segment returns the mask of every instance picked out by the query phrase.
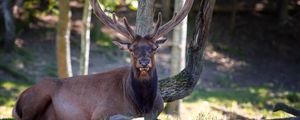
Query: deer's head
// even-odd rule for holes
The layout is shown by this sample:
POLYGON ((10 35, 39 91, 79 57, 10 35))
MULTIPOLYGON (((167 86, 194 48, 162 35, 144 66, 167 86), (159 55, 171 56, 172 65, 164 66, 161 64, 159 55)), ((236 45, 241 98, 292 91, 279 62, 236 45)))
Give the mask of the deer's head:
POLYGON ((141 36, 136 34, 129 25, 125 16, 123 19, 124 26, 117 21, 115 14, 113 13, 112 20, 110 17, 106 16, 96 0, 92 0, 92 6, 99 20, 103 23, 117 32, 118 32, 124 36, 129 40, 125 41, 113 41, 113 43, 123 50, 129 51, 131 54, 132 67, 133 67, 135 73, 135 77, 143 80, 151 78, 152 71, 155 67, 155 63, 154 56, 159 45, 164 43, 166 40, 165 38, 161 38, 162 36, 170 31, 184 19, 188 14, 193 4, 193 0, 187 0, 182 8, 178 13, 179 14, 174 14, 173 18, 165 24, 161 26, 162 16, 159 12, 158 19, 153 31, 154 32, 147 34, 149 35, 141 36))

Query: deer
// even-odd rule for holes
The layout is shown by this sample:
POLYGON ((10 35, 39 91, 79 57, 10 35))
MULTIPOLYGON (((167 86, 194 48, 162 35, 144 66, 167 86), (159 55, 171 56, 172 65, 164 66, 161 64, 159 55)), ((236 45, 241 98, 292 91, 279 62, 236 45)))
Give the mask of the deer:
POLYGON ((169 32, 187 16, 193 4, 193 0, 186 0, 182 9, 163 25, 161 25, 162 19, 161 13, 159 13, 157 21, 152 32, 144 36, 140 36, 133 31, 125 16, 122 20, 123 24, 116 19, 115 13, 113 13, 112 18, 108 17, 101 8, 97 0, 91 0, 91 4, 95 14, 101 22, 124 36, 129 40, 117 40, 111 41, 121 49, 129 52, 131 59, 131 65, 119 68, 106 72, 88 75, 83 75, 66 78, 48 78, 41 80, 31 87, 22 92, 18 98, 13 110, 13 116, 18 120, 96 120, 109 119, 115 115, 121 115, 133 117, 143 117, 148 120, 152 120, 156 119, 163 109, 163 100, 158 88, 158 79, 155 60, 155 54, 159 46, 164 43, 167 39, 161 37, 169 32))

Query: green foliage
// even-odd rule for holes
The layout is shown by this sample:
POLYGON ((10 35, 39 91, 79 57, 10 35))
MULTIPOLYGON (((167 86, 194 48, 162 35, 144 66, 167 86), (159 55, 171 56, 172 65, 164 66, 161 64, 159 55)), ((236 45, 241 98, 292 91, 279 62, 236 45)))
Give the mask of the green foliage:
POLYGON ((32 61, 33 59, 32 53, 27 50, 24 48, 17 48, 19 47, 15 48, 15 52, 21 57, 18 59, 22 59, 20 60, 26 63, 32 61))
POLYGON ((57 65, 50 65, 52 64, 49 65, 44 68, 44 70, 47 76, 52 77, 58 77, 57 73, 58 69, 57 71, 57 65))
POLYGON ((24 90, 30 86, 30 83, 23 82, 9 81, 0 81, 0 105, 3 106, 1 105, 8 106, 13 106, 15 102, 16 98, 19 94, 20 92, 24 90))
POLYGON ((5 51, 1 51, 0 54, 0 59, 1 57, 5 58, 0 61, 3 63, 0 63, 0 70, 1 70, 7 74, 9 74, 13 77, 30 82, 32 80, 28 76, 25 71, 26 65, 26 64, 30 63, 33 59, 33 58, 32 54, 25 49, 23 48, 15 48, 15 52, 9 55, 8 56, 3 53, 1 53, 5 51), (3 64, 4 63, 6 64, 3 64))
POLYGON ((138 7, 137 5, 138 1, 136 0, 126 0, 126 4, 128 5, 131 10, 137 11, 138 7))
MULTIPOLYGON (((8 80, 1 80, 0 83, 0 105, 1 107, 0 112, 0 116, 3 117, 11 117, 10 115, 13 107, 17 99, 17 97, 21 92, 22 91, 29 87, 33 83, 25 82, 20 82, 8 80)), ((5 120, 12 120, 10 119, 2 119, 5 120)))
POLYGON ((98 27, 93 27, 93 29, 91 31, 91 37, 93 41, 94 39, 96 44, 101 46, 105 48, 115 50, 117 47, 113 45, 112 40, 113 39, 109 36, 100 31, 98 27))
MULTIPOLYGON (((99 0, 100 3, 103 7, 104 5, 105 10, 108 11, 112 12, 116 10, 118 8, 116 7, 120 5, 120 1, 118 0, 99 0)), ((128 5, 130 9, 135 10, 137 10, 137 6, 134 4, 137 3, 137 0, 126 0, 126 4, 128 5)))
POLYGON ((24 10, 23 19, 31 21, 33 19, 43 14, 57 14, 58 12, 57 4, 56 0, 25 0, 24 3, 23 8, 24 10))
POLYGON ((256 116, 260 114, 264 115, 268 118, 274 118, 278 117, 289 116, 285 113, 281 112, 271 113, 273 107, 276 103, 281 102, 296 108, 300 108, 300 104, 299 101, 300 97, 300 93, 287 91, 273 91, 267 88, 261 87, 250 87, 252 88, 239 89, 235 89, 213 90, 204 90, 202 89, 194 90, 194 92, 183 101, 186 103, 190 103, 192 104, 206 101, 210 103, 212 103, 218 106, 225 107, 229 109, 233 109, 236 105, 237 106, 247 113, 247 115, 251 115, 256 116))
POLYGON ((104 6, 105 6, 105 10, 110 11, 111 11, 111 12, 116 10, 117 6, 120 5, 120 4, 118 0, 99 0, 100 4, 104 6))
POLYGON ((0 70, 2 70, 16 78, 27 81, 30 81, 30 77, 29 79, 26 74, 23 72, 16 70, 13 68, 3 64, 0 64, 0 70))

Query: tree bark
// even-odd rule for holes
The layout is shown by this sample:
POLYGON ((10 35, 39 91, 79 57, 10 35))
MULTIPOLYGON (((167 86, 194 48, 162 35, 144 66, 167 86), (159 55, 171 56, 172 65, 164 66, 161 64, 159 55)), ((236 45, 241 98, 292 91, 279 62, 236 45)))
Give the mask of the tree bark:
MULTIPOLYGON (((172 75, 174 75, 181 71, 183 68, 184 70, 186 55, 186 48, 187 30, 187 16, 180 24, 176 26, 173 32, 172 58, 172 66, 171 64, 172 75)), ((165 110, 167 114, 173 115, 174 116, 180 118, 181 100, 177 100, 172 102, 167 103, 165 110)), ((180 10, 184 4, 185 0, 175 0, 175 8, 174 12, 176 12, 180 11, 180 10)))
POLYGON ((92 8, 89 0, 85 0, 83 14, 83 19, 82 17, 83 25, 83 30, 81 36, 81 46, 80 63, 80 74, 83 75, 87 75, 88 73, 89 58, 90 46, 90 35, 91 17, 91 12, 92 8))
POLYGON ((153 20, 154 14, 153 7, 154 9, 154 4, 155 0, 138 0, 138 8, 136 20, 136 34, 141 35, 139 36, 144 36, 150 33, 152 29, 153 20))
POLYGON ((5 26, 4 43, 4 47, 7 49, 12 49, 14 45, 14 41, 16 37, 15 23, 14 20, 11 9, 13 0, 2 0, 2 7, 4 18, 5 26))
POLYGON ((205 45, 208 39, 209 26, 211 21, 213 10, 215 4, 215 0, 202 0, 200 4, 198 13, 196 18, 196 22, 193 35, 193 39, 187 43, 187 63, 184 69, 178 74, 174 76, 163 79, 159 81, 160 89, 163 98, 165 102, 170 102, 176 100, 181 99, 189 95, 193 90, 200 77, 200 75, 202 71, 202 61, 205 45))
POLYGON ((59 11, 59 18, 57 30, 56 47, 57 62, 58 68, 58 76, 61 78, 67 77, 71 77, 72 75, 71 61, 70 54, 70 26, 71 28, 70 20, 71 14, 69 4, 69 0, 59 0, 59 5, 58 3, 59 11))
POLYGON ((164 10, 162 12, 164 20, 166 20, 166 21, 170 19, 172 16, 171 17, 172 13, 171 6, 171 1, 169 0, 161 0, 161 3, 163 7, 162 9, 164 10))

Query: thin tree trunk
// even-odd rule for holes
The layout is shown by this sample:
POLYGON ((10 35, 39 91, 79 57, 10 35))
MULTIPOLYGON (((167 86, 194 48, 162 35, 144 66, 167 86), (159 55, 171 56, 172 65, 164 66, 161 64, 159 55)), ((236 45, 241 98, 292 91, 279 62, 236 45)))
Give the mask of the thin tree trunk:
POLYGON ((85 0, 83 14, 83 19, 82 17, 83 25, 83 30, 81 36, 81 46, 80 63, 80 74, 83 75, 87 75, 88 73, 89 58, 90 46, 90 34, 91 16, 91 12, 92 6, 91 8, 90 2, 89 0, 85 0))
POLYGON ((57 62, 58 68, 58 76, 61 78, 67 77, 71 77, 72 75, 71 61, 70 54, 70 26, 71 28, 70 20, 71 14, 69 4, 69 0, 59 0, 59 5, 58 3, 59 9, 59 18, 57 30, 56 47, 57 62))
POLYGON ((153 12, 154 4, 155 0, 138 0, 138 8, 136 20, 136 33, 139 35, 144 36, 149 33, 151 32, 152 28, 153 21, 154 11, 153 12))
POLYGON ((279 19, 280 24, 286 24, 288 21, 289 20, 288 7, 289 0, 277 0, 278 13, 279 19))
POLYGON ((4 17, 5 27, 4 43, 4 47, 7 49, 12 49, 14 45, 14 41, 16 37, 15 23, 14 20, 11 9, 13 0, 2 0, 2 8, 4 17))
POLYGON ((165 102, 170 102, 176 100, 181 99, 189 95, 193 90, 200 77, 200 75, 202 71, 202 61, 205 45, 208 39, 209 26, 211 21, 213 10, 215 4, 215 0, 202 0, 200 4, 198 13, 196 18, 196 22, 193 35, 193 39, 187 43, 187 63, 184 69, 178 74, 174 76, 159 80, 160 90, 163 98, 165 102))
MULTIPOLYGON (((171 64, 172 75, 174 75, 181 71, 183 68, 184 70, 186 55, 186 48, 187 30, 187 16, 180 24, 176 26, 173 32, 173 36, 172 57, 172 66, 171 64)), ((168 102, 165 109, 166 113, 174 116, 180 118, 181 100, 177 100, 169 103, 168 102)), ((185 1, 186 0, 175 0, 175 8, 174 12, 179 12, 182 7, 185 1)))

